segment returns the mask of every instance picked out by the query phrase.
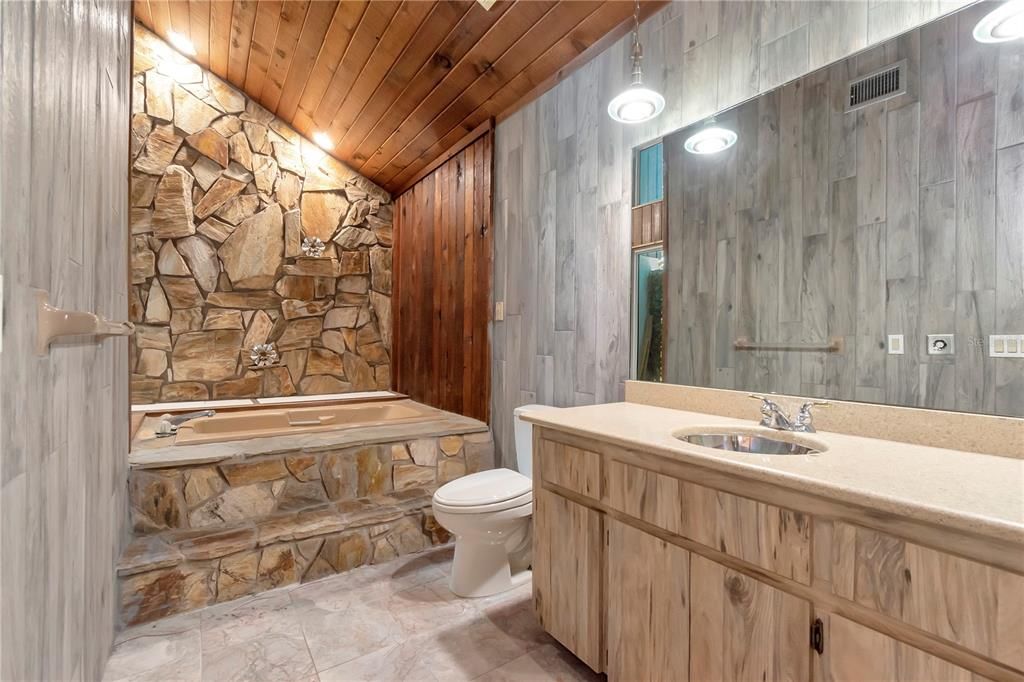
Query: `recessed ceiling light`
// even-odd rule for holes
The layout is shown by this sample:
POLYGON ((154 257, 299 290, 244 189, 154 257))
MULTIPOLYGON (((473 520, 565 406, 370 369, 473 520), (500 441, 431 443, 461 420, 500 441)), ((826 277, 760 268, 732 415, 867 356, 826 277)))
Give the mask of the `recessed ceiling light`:
POLYGON ((705 155, 718 153, 734 145, 738 138, 734 131, 714 125, 713 122, 693 135, 684 142, 684 147, 688 152, 699 155, 705 155))
POLYGON ((985 16, 975 27, 973 33, 975 40, 982 43, 999 43, 1024 38, 1024 0, 1008 0, 985 16))
POLYGON ((321 148, 325 150, 329 150, 333 147, 333 143, 330 137, 326 134, 320 131, 313 132, 312 138, 313 142, 321 148))
POLYGON ((195 56, 196 52, 195 48, 191 40, 178 32, 172 30, 168 34, 168 39, 174 48, 183 54, 190 56, 195 56))

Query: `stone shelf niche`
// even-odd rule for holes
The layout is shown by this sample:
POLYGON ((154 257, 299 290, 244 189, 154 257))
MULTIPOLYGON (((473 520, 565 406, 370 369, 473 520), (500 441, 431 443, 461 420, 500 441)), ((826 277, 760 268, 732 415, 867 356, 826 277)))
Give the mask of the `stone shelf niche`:
POLYGON ((131 470, 129 482, 130 511, 135 537, 122 554, 118 567, 121 617, 124 625, 133 625, 290 584, 309 581, 371 563, 379 563, 449 541, 448 533, 436 523, 431 510, 431 493, 439 485, 463 475, 493 467, 493 443, 489 432, 475 432, 318 451, 300 450, 218 462, 131 470))
POLYGON ((391 388, 392 201, 389 194, 328 155, 236 89, 181 56, 140 25, 136 24, 131 129, 130 318, 137 326, 132 349, 131 402, 136 403, 333 393, 391 388), (254 345, 273 343, 280 360, 272 367, 255 367, 250 355, 254 345), (318 258, 304 253, 302 243, 316 239, 327 246, 318 258))

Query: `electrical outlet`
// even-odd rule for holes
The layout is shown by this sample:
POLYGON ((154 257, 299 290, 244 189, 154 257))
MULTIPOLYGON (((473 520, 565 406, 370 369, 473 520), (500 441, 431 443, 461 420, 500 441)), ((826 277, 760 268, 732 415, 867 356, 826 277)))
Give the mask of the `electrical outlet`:
POLYGON ((929 334, 927 337, 927 353, 930 355, 953 355, 955 351, 954 334, 929 334))
POLYGON ((1012 335, 989 335, 989 357, 1017 358, 1024 358, 1024 334, 1012 335))
POLYGON ((897 335, 888 335, 888 354, 893 355, 901 355, 905 353, 904 346, 904 335, 901 334, 897 335))

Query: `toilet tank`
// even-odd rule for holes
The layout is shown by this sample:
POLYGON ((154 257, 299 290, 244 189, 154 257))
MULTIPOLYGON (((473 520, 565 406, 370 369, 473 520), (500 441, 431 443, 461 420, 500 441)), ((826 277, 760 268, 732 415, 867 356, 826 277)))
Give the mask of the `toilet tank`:
POLYGON ((530 404, 514 408, 514 443, 517 469, 521 474, 532 478, 532 439, 533 425, 521 419, 521 414, 528 411, 548 409, 554 409, 549 406, 534 404, 530 404))

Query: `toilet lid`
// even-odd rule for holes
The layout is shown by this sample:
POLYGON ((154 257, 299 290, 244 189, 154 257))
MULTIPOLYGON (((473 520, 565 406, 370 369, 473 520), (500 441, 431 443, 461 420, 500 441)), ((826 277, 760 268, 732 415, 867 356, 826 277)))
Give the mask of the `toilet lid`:
POLYGON ((436 491, 434 497, 436 501, 447 507, 474 507, 495 505, 525 497, 532 491, 532 482, 530 478, 509 469, 502 468, 479 472, 459 478, 444 485, 436 491))

